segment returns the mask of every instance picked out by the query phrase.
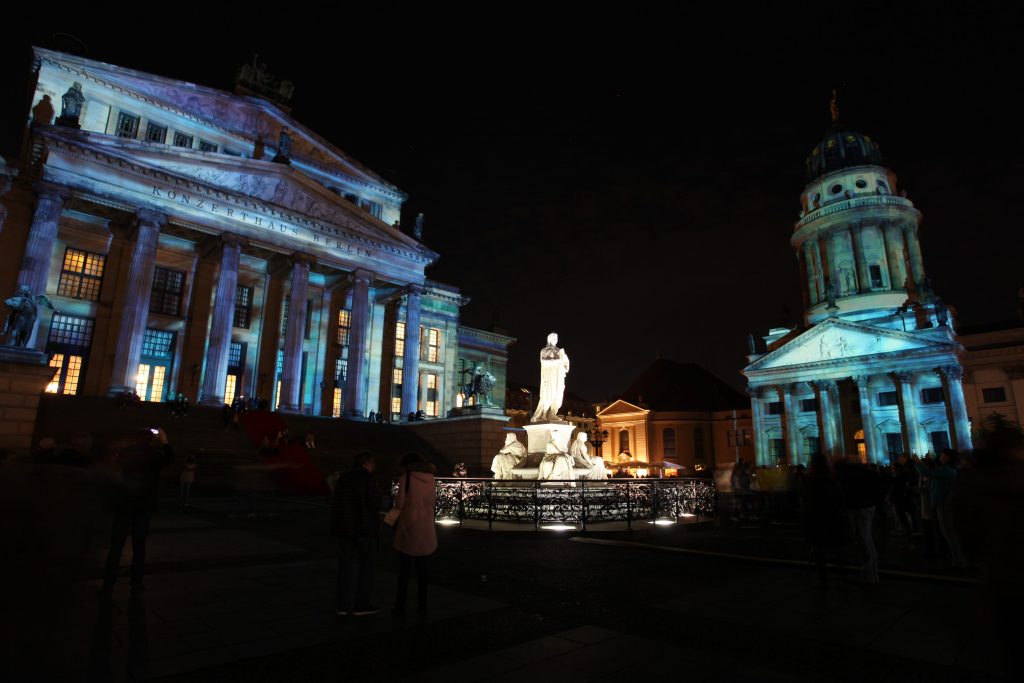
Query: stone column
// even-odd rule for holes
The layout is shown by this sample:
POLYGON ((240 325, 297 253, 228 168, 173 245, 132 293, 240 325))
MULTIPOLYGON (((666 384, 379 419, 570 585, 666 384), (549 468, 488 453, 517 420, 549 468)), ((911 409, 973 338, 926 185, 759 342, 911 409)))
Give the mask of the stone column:
POLYGON ((813 250, 816 250, 816 242, 808 241, 803 244, 804 256, 804 261, 811 305, 815 305, 822 300, 822 294, 818 284, 818 280, 815 268, 813 250))
POLYGON ((753 436, 754 462, 756 466, 767 465, 766 460, 764 443, 763 414, 760 398, 760 388, 747 386, 747 392, 750 397, 751 405, 753 436))
POLYGON ((941 378, 946 401, 947 418, 952 431, 951 440, 955 448, 963 453, 973 450, 972 439, 962 384, 963 374, 962 366, 954 364, 940 367, 938 371, 941 378))
POLYGON ((301 399, 302 355, 307 314, 309 274, 312 258, 303 254, 294 254, 292 258, 291 285, 287 325, 284 342, 280 402, 279 408, 281 412, 300 413, 302 408, 301 399))
POLYGON ((66 189, 42 183, 35 188, 38 194, 33 218, 23 256, 17 284, 28 286, 33 295, 45 294, 47 281, 64 200, 68 197, 66 189))
MULTIPOLYGON (((6 162, 0 156, 0 199, 10 191, 14 178, 18 172, 17 170, 7 166, 6 162)), ((2 234, 3 229, 8 213, 7 206, 0 202, 0 234, 2 234)))
POLYGON ((406 313, 405 338, 403 360, 402 409, 402 421, 408 420, 409 413, 418 411, 418 394, 420 346, 420 310, 423 288, 417 285, 409 285, 406 300, 406 313))
POLYGON ((369 289, 375 274, 358 268, 350 274, 352 298, 351 327, 346 382, 343 390, 344 416, 353 419, 365 418, 367 364, 366 360, 367 336, 370 310, 369 289))
POLYGON ((918 422, 916 406, 914 398, 913 373, 907 372, 894 372, 889 374, 896 385, 897 390, 898 406, 904 450, 909 455, 915 451, 919 456, 925 454, 921 449, 919 434, 920 430, 918 422))
POLYGON ((885 459, 879 443, 879 436, 875 427, 872 415, 870 390, 869 392, 870 376, 864 375, 852 377, 858 388, 860 412, 864 437, 865 446, 868 462, 875 463, 882 463, 885 459))
POLYGON ((794 407, 794 403, 793 392, 796 384, 783 384, 781 390, 785 419, 786 440, 787 452, 787 463, 794 465, 800 463, 800 453, 799 434, 797 426, 796 411, 794 407))
POLYGON ((850 233, 856 266, 858 290, 859 293, 865 293, 871 291, 871 286, 866 259, 863 247, 862 234, 863 225, 850 226, 850 233))
POLYGON ((822 292, 824 292, 828 282, 831 283, 837 299, 841 296, 841 285, 838 281, 835 274, 835 266, 832 248, 832 233, 826 233, 824 234, 819 234, 819 253, 821 258, 822 268, 824 279, 822 286, 822 292))
POLYGON ((831 385, 835 384, 835 380, 816 380, 809 383, 813 389, 818 403, 817 417, 819 432, 820 447, 823 454, 831 460, 837 456, 835 445, 834 414, 834 408, 829 391, 831 385))
POLYGON ((917 229, 916 225, 910 224, 903 224, 903 236, 906 245, 909 258, 909 263, 913 282, 918 284, 923 282, 925 277, 923 258, 917 234, 917 229))
MULTIPOLYGON (((808 309, 811 305, 810 282, 809 278, 800 278, 802 303, 804 310, 808 309)), ((798 249, 795 254, 796 259, 798 263, 798 271, 808 269, 805 265, 804 251, 802 249, 798 249)))
POLYGON ((904 249, 901 232, 898 226, 887 222, 884 226, 884 237, 886 256, 890 280, 891 289, 896 290, 905 289, 907 274, 904 259, 904 249))
MULTIPOLYGON (((224 405, 224 394, 233 324, 236 292, 241 249, 244 243, 244 238, 225 233, 222 237, 222 252, 213 312, 210 327, 207 345, 201 404, 209 406, 218 407, 224 405)), ((245 392, 240 384, 236 391, 237 395, 245 392)))
POLYGON ((135 241, 132 249, 127 285, 118 332, 109 394, 113 395, 125 391, 135 391, 138 369, 148 316, 160 228, 166 221, 166 215, 142 208, 136 215, 135 241))

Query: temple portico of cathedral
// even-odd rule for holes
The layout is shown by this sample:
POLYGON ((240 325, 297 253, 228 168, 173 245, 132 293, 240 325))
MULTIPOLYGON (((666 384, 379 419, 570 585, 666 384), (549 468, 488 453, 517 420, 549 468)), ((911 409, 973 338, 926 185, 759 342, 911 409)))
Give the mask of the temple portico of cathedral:
POLYGON ((55 310, 41 309, 30 345, 48 354, 55 374, 47 392, 94 395, 136 391, 143 400, 165 400, 179 392, 203 404, 219 406, 240 395, 261 397, 282 411, 358 418, 376 411, 395 421, 419 410, 428 417, 445 417, 457 404, 460 359, 482 362, 503 384, 508 345, 513 339, 459 325, 459 309, 468 301, 457 288, 431 281, 424 272, 439 256, 422 243, 422 225, 404 232, 398 223, 404 193, 293 119, 286 104, 244 92, 228 93, 36 47, 31 117, 17 174, 5 172, 4 181, 14 180, 0 217, 0 284, 8 294, 21 284, 51 299, 55 310))
POLYGON ((922 215, 902 191, 898 193, 895 173, 884 167, 876 142, 841 125, 833 102, 833 127, 807 158, 808 183, 801 198, 803 208, 790 241, 796 253, 804 302, 803 327, 773 329, 764 338, 764 353, 752 342, 745 374, 751 399, 756 464, 805 463, 818 450, 834 458, 856 452, 864 461, 886 463, 900 453, 936 453, 947 446, 970 451, 972 442, 964 395, 960 345, 944 302, 930 289, 917 234, 922 215))

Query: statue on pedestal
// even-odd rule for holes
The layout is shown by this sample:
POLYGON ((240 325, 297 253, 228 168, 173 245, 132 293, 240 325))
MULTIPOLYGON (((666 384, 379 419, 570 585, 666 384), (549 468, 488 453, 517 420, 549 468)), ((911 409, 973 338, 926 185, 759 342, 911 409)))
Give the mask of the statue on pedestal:
POLYGON ((78 82, 74 82, 67 92, 62 96, 62 109, 60 117, 57 120, 57 124, 75 128, 79 127, 79 120, 85 99, 82 89, 82 85, 78 82))
POLYGON ((562 404, 565 385, 565 375, 569 372, 570 362, 565 350, 557 348, 558 333, 550 333, 547 338, 548 344, 540 351, 541 373, 540 388, 537 407, 530 422, 547 421, 558 421, 557 414, 562 404))
POLYGON ((45 295, 33 296, 30 288, 26 285, 21 285, 15 295, 5 300, 5 304, 9 311, 4 323, 3 333, 7 338, 6 345, 21 348, 26 346, 33 331, 38 312, 38 303, 56 312, 53 306, 45 295))
POLYGON ((538 480, 573 480, 575 477, 573 457, 561 450, 552 435, 545 449, 545 454, 539 465, 538 480))
POLYGON ((588 454, 588 450, 586 446, 587 436, 586 432, 579 432, 570 447, 569 454, 573 459, 575 467, 585 467, 589 470, 585 478, 588 480, 607 480, 607 473, 604 460, 596 455, 592 456, 588 454))
POLYGON ((527 449, 518 439, 514 433, 507 434, 505 444, 492 461, 491 470, 494 474, 494 479, 512 479, 513 475, 512 470, 520 464, 527 455, 527 449))

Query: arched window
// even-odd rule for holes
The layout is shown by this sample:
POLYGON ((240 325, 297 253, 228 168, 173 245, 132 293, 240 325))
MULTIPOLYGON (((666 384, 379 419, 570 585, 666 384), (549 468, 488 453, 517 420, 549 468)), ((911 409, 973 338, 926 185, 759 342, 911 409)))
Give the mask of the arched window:
POLYGON ((694 441, 694 456, 696 460, 704 460, 704 436, 703 429, 698 427, 694 431, 693 439, 694 441))
POLYGON ((665 460, 673 461, 677 458, 676 439, 676 433, 674 428, 665 428, 663 431, 663 455, 665 460))
POLYGON ((630 446, 629 441, 629 432, 624 429, 619 431, 619 453, 629 451, 630 446))

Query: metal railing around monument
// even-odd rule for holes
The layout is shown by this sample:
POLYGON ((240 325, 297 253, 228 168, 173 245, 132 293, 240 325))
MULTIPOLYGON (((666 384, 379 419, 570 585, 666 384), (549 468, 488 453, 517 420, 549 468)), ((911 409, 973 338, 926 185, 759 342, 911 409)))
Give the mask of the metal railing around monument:
POLYGON ((436 479, 435 519, 461 522, 471 520, 486 522, 490 530, 495 522, 531 523, 535 530, 547 525, 570 525, 586 530, 588 525, 609 522, 624 522, 629 530, 637 522, 676 522, 681 518, 714 516, 716 509, 716 491, 712 480, 701 478, 627 479, 556 481, 497 480, 490 478, 440 478, 436 479))

